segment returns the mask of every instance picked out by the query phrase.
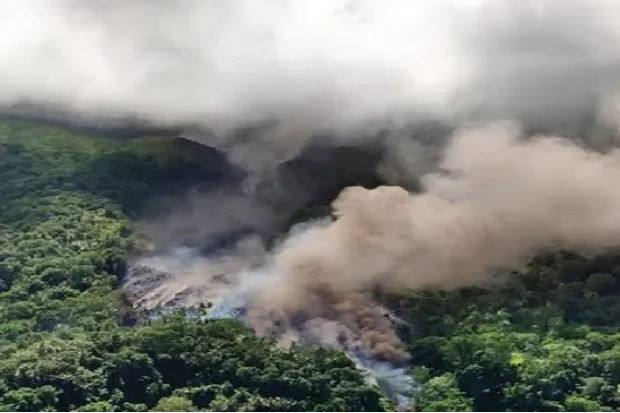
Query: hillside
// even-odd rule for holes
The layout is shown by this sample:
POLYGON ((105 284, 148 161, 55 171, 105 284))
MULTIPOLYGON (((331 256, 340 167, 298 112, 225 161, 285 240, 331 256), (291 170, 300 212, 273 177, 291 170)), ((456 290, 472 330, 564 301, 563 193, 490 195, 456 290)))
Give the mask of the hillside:
POLYGON ((133 220, 155 196, 170 195, 214 177, 215 165, 195 162, 171 140, 145 139, 131 141, 102 136, 84 136, 49 127, 8 121, 0 125, 0 314, 0 406, 8 411, 69 410, 92 411, 197 410, 246 411, 348 410, 377 411, 386 403, 377 390, 364 385, 363 377, 342 353, 318 349, 279 350, 253 334, 238 322, 225 320, 202 322, 188 320, 180 313, 154 321, 140 321, 124 301, 118 285, 131 244, 129 237, 133 220))
MULTIPOLYGON (((135 247, 131 232, 138 219, 146 214, 160 197, 181 195, 186 189, 219 180, 223 162, 215 153, 196 154, 173 139, 148 137, 135 139, 70 132, 54 127, 15 121, 0 122, 0 407, 7 411, 70 410, 89 411, 302 411, 378 411, 395 407, 374 387, 364 384, 363 376, 342 352, 317 348, 280 350, 234 320, 190 321, 182 311, 152 321, 131 309, 119 288, 127 257, 135 247)), ((559 252, 538 257, 528 268, 495 287, 466 289, 454 292, 416 292, 396 297, 384 296, 383 300, 404 322, 400 332, 412 355, 412 373, 420 388, 415 398, 418 411, 617 411, 620 407, 620 263, 620 256, 585 257, 559 252)))

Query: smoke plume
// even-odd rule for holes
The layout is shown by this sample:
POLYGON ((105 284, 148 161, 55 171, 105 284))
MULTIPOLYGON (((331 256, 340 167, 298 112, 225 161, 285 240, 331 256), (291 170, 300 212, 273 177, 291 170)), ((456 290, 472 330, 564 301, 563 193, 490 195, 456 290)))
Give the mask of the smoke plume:
MULTIPOLYGON (((272 254, 239 272, 216 310, 238 308, 244 321, 259 334, 276 338, 282 343, 321 344, 345 349, 363 364, 383 363, 392 368, 404 366, 409 356, 395 331, 397 321, 373 299, 373 291, 380 289, 397 292, 426 288, 450 289, 490 281, 499 270, 517 269, 542 250, 560 248, 586 253, 599 253, 620 245, 620 150, 614 149, 604 153, 596 152, 573 140, 551 136, 524 136, 516 123, 498 122, 457 131, 444 151, 437 171, 421 176, 422 190, 413 194, 398 186, 381 186, 374 189, 351 187, 344 189, 332 204, 334 218, 296 228, 272 254)), ((214 285, 209 278, 203 276, 201 286, 214 285)))
POLYGON ((368 353, 393 363, 406 357, 390 323, 373 303, 371 293, 376 288, 398 291, 426 288, 451 289, 486 281, 500 269, 517 269, 541 249, 562 248, 588 253, 596 253, 620 245, 620 192, 616 184, 620 174, 620 151, 614 150, 601 155, 566 139, 546 136, 524 138, 515 124, 505 122, 457 132, 443 155, 440 172, 424 175, 422 192, 412 194, 399 187, 384 186, 369 190, 361 187, 347 187, 333 203, 335 220, 331 225, 306 231, 303 238, 277 252, 273 268, 274 279, 257 290, 249 306, 248 322, 260 331, 267 331, 275 324, 296 328, 303 318, 304 329, 327 329, 314 335, 337 336, 325 319, 355 330, 357 344, 368 353))

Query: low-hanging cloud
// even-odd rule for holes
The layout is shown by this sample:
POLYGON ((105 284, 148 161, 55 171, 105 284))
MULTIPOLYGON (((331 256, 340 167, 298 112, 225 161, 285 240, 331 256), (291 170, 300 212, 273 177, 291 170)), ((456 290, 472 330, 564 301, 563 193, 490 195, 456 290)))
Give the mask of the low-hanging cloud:
POLYGON ((620 4, 613 0, 587 0, 498 2, 490 0, 385 0, 318 0, 307 2, 288 0, 182 0, 178 1, 136 0, 129 2, 117 0, 6 0, 0 6, 0 103, 9 105, 24 101, 53 105, 81 114, 97 117, 134 116, 161 125, 192 124, 218 132, 210 137, 211 144, 226 145, 232 129, 266 122, 278 126, 254 139, 253 149, 268 148, 268 157, 278 160, 292 158, 313 135, 324 133, 347 141, 371 135, 382 129, 398 129, 421 120, 434 119, 449 122, 476 119, 518 118, 527 125, 575 130, 604 103, 611 114, 619 86, 620 36, 614 18, 620 10, 620 4))

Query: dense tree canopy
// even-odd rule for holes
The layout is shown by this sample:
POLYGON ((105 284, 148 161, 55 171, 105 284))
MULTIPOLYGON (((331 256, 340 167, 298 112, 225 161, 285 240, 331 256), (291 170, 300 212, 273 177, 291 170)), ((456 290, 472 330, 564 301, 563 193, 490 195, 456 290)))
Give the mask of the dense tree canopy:
POLYGON ((410 331, 402 332, 409 337, 410 349, 413 355, 414 375, 423 386, 417 398, 419 409, 431 411, 461 411, 468 408, 476 411, 617 411, 620 407, 620 283, 617 278, 620 274, 620 257, 611 254, 603 257, 586 258, 563 252, 539 257, 523 272, 513 275, 509 281, 490 288, 470 288, 450 293, 434 292, 421 292, 407 298, 394 297, 390 300, 405 319, 412 321, 410 331))
MULTIPOLYGON (((0 406, 1 410, 156 411, 300 411, 374 411, 393 408, 378 389, 366 385, 361 374, 342 353, 322 348, 280 350, 234 320, 190 320, 181 310, 156 320, 142 319, 128 305, 118 287, 127 256, 136 246, 132 234, 132 224, 158 196, 175 194, 218 177, 218 159, 203 163, 174 139, 141 138, 135 140, 71 133, 52 127, 9 121, 0 123, 0 406)), ((412 354, 412 373, 417 383, 416 409, 429 411, 618 411, 620 400, 620 256, 583 257, 566 252, 541 255, 525 269, 492 287, 472 287, 449 293, 426 291, 382 298, 406 323, 400 331, 412 354)))

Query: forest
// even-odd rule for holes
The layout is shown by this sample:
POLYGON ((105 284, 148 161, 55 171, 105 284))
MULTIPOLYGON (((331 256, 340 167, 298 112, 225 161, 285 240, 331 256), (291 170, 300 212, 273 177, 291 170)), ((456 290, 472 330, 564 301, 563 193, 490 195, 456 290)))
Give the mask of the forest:
MULTIPOLYGON (((323 348, 277 348, 269 340, 260 338, 238 321, 189 318, 180 310, 154 320, 134 311, 120 288, 128 257, 136 247, 134 228, 141 216, 162 196, 173 196, 217 176, 217 164, 200 162, 171 138, 109 136, 23 121, 1 121, 0 126, 0 411, 391 411, 397 406, 378 388, 365 383, 364 376, 342 352, 323 348)), ((523 270, 507 275, 507 280, 491 286, 466 288, 451 292, 415 291, 380 298, 405 322, 399 331, 412 355, 411 373, 418 386, 414 398, 416 411, 618 411, 620 404, 620 255, 585 257, 564 250, 541 254, 523 270)))

